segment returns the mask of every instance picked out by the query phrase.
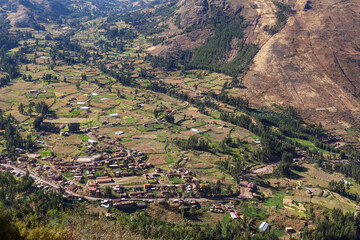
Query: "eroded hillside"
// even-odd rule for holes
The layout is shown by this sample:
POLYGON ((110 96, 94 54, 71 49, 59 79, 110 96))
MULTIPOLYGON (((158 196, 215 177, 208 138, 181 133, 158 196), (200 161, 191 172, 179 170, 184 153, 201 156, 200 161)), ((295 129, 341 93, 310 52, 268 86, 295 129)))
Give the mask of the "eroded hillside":
POLYGON ((322 121, 328 124, 335 123, 344 127, 348 127, 347 123, 356 123, 359 113, 359 62, 360 58, 358 48, 360 19, 359 10, 359 1, 314 1, 312 10, 304 11, 299 9, 295 15, 289 18, 283 30, 270 38, 262 47, 254 59, 254 63, 244 79, 245 84, 251 94, 253 103, 258 104, 270 103, 289 104, 300 110, 305 117, 314 121, 322 121))
MULTIPOLYGON (((273 33, 264 30, 264 26, 276 26, 279 9, 274 2, 261 0, 239 1, 211 1, 193 0, 193 1, 179 1, 173 15, 163 22, 169 27, 159 36, 164 36, 166 41, 150 49, 150 53, 157 55, 164 55, 176 51, 190 49, 203 45, 207 39, 213 35, 213 28, 206 24, 207 19, 212 18, 219 10, 231 14, 244 16, 248 24, 242 42, 256 44, 261 48, 254 58, 253 65, 242 80, 248 91, 240 91, 251 99, 252 104, 259 106, 270 106, 274 103, 282 105, 293 105, 306 119, 316 122, 320 121, 329 127, 335 126, 347 128, 352 124, 356 124, 359 113, 359 86, 360 80, 359 69, 359 47, 360 5, 358 0, 348 1, 337 1, 333 0, 323 1, 284 1, 285 5, 290 7, 292 12, 287 17, 273 33)), ((224 61, 231 60, 241 47, 235 45, 224 61)))

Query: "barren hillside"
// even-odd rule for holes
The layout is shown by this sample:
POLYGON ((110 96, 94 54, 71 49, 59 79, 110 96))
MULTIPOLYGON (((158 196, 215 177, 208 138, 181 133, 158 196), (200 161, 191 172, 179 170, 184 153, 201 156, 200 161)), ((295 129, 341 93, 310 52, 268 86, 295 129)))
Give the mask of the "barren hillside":
POLYGON ((360 79, 359 70, 360 56, 358 47, 360 34, 359 30, 360 22, 360 1, 356 0, 350 1, 314 1, 312 9, 307 11, 299 9, 296 14, 288 19, 287 24, 281 32, 271 37, 262 47, 254 59, 254 63, 244 79, 245 84, 251 93, 253 104, 265 104, 276 103, 293 106, 300 110, 303 116, 314 121, 320 120, 326 123, 350 123, 356 123, 359 115, 359 87, 360 79))
MULTIPOLYGON (((284 105, 293 105, 307 119, 343 127, 356 123, 360 108, 359 95, 360 73, 360 35, 359 29, 360 23, 360 0, 347 1, 323 0, 308 1, 311 9, 305 10, 306 0, 283 1, 297 12, 288 18, 284 27, 277 33, 272 35, 263 30, 265 25, 272 26, 276 24, 276 13, 278 9, 272 1, 254 0, 236 1, 212 1, 194 0, 178 2, 178 8, 172 18, 168 19, 166 23, 170 26, 162 35, 167 37, 177 35, 167 40, 164 44, 151 48, 151 53, 157 55, 164 55, 169 52, 179 49, 190 49, 203 44, 207 38, 211 36, 211 28, 201 28, 191 32, 183 31, 187 27, 202 24, 219 9, 230 14, 235 14, 239 13, 244 16, 249 25, 245 31, 244 42, 258 44, 260 50, 255 57, 253 64, 245 76, 243 81, 248 90, 246 96, 257 106, 269 106, 273 103, 284 105), (173 24, 177 20, 177 26, 173 24)), ((229 57, 234 57, 232 53, 229 57)))

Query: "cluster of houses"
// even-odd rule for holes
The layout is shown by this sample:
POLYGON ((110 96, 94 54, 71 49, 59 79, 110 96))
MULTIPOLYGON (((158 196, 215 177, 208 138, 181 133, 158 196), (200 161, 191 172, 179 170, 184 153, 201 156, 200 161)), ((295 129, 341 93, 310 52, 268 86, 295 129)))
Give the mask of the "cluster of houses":
POLYGON ((52 159, 52 163, 61 173, 68 172, 73 172, 77 178, 81 183, 81 176, 86 174, 86 178, 91 179, 95 179, 95 171, 101 170, 105 167, 113 169, 112 176, 117 177, 135 175, 141 175, 143 170, 153 167, 150 163, 145 163, 143 153, 133 149, 127 151, 123 149, 111 154, 105 152, 101 154, 95 154, 91 156, 79 157, 70 161, 64 161, 61 159, 52 159))
POLYGON ((196 190, 195 184, 167 184, 169 185, 151 184, 147 183, 142 187, 138 187, 134 188, 134 191, 130 192, 129 195, 134 198, 153 198, 154 196, 154 192, 156 192, 157 196, 164 197, 174 197, 178 196, 178 194, 179 190, 183 192, 187 192, 190 193, 196 190))
POLYGON ((201 205, 195 200, 191 200, 177 199, 173 199, 172 202, 173 204, 177 205, 182 208, 185 209, 189 208, 200 209, 201 207, 201 205))
MULTIPOLYGON (((118 201, 104 203, 104 207, 111 206, 121 209, 139 208, 144 203, 136 203, 133 201, 128 201, 129 197, 144 201, 157 197, 180 197, 179 193, 182 192, 192 193, 196 188, 195 184, 198 180, 190 169, 182 168, 174 170, 168 170, 156 168, 154 172, 149 173, 149 169, 153 167, 151 163, 146 162, 146 157, 142 152, 132 148, 127 150, 123 146, 119 141, 113 140, 101 135, 90 133, 91 139, 100 140, 104 143, 101 147, 91 144, 87 148, 89 156, 78 156, 69 161, 53 156, 42 157, 39 155, 29 157, 27 156, 22 156, 17 159, 17 167, 25 170, 30 169, 32 173, 40 177, 44 180, 55 184, 60 187, 65 191, 64 196, 68 194, 76 196, 79 194, 83 196, 104 197, 104 185, 109 184, 117 197, 118 201), (142 187, 126 188, 119 185, 110 184, 116 182, 116 178, 133 175, 144 176, 149 182, 142 187), (160 184, 160 177, 175 178, 181 179, 183 184, 172 184, 164 185, 160 184), (49 165, 41 164, 44 162, 49 162, 49 165)), ((184 207, 197 207, 200 205, 195 201, 186 201, 182 199, 175 199, 172 203, 184 207)), ((51 184, 48 186, 39 183, 36 187, 45 187, 52 190, 51 184)), ((14 172, 14 174, 22 175, 23 174, 14 172)))
POLYGON ((67 190, 74 192, 83 187, 75 185, 75 183, 66 181, 63 176, 57 173, 50 167, 46 165, 31 163, 27 164, 23 162, 17 162, 16 167, 22 170, 23 172, 9 168, 2 167, 2 171, 8 171, 17 177, 21 177, 26 176, 24 172, 28 170, 28 166, 32 167, 31 172, 40 177, 44 181, 35 180, 33 187, 39 189, 44 189, 46 192, 54 190, 58 190, 53 185, 49 185, 45 182, 51 182, 56 183, 56 185, 62 188, 64 193, 66 189, 67 190))
POLYGON ((243 217, 243 216, 237 213, 234 204, 233 206, 230 200, 230 203, 226 205, 222 204, 215 204, 215 203, 210 207, 210 211, 212 212, 221 213, 229 212, 230 216, 234 219, 244 218, 243 217))
POLYGON ((173 170, 167 170, 159 168, 155 168, 155 172, 153 173, 145 174, 145 178, 150 182, 158 182, 159 177, 161 177, 161 175, 165 175, 166 176, 170 179, 173 178, 177 178, 181 179, 185 182, 190 183, 194 183, 199 181, 195 176, 195 174, 190 170, 186 168, 180 168, 173 170))
POLYGON ((169 170, 164 173, 170 178, 174 178, 175 177, 183 179, 185 182, 189 182, 194 183, 198 181, 198 179, 196 178, 191 170, 184 168, 179 168, 175 170, 169 170))

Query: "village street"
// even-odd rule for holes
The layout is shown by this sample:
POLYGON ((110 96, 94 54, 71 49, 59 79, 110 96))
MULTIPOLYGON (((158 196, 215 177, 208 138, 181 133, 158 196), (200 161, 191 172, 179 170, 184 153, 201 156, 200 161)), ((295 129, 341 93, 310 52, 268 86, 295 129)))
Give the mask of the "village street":
MULTIPOLYGON (((69 195, 74 197, 86 199, 90 201, 105 200, 118 200, 121 198, 115 198, 109 199, 111 198, 98 197, 86 196, 75 193, 71 191, 65 190, 65 193, 69 195)), ((197 198, 181 198, 184 200, 194 200, 200 202, 206 202, 210 200, 235 200, 240 198, 241 194, 239 197, 218 197, 210 198, 212 197, 204 198, 205 197, 197 198)), ((30 172, 29 173, 29 174, 33 179, 39 183, 45 184, 54 188, 54 189, 58 189, 60 188, 56 183, 52 181, 48 181, 41 178, 30 172)), ((149 201, 147 202, 161 201, 165 200, 165 198, 126 198, 126 200, 149 201)), ((21 173, 26 174, 26 171, 25 171, 14 166, 9 164, 0 164, 2 166, 6 168, 15 170, 21 173)), ((167 200, 173 201, 179 199, 177 198, 170 198, 167 200)))

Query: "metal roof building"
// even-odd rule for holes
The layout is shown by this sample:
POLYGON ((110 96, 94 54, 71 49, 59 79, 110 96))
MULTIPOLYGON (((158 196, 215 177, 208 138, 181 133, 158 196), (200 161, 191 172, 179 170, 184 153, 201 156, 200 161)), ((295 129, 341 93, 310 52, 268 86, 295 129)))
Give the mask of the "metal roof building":
POLYGON ((268 223, 266 222, 262 222, 259 228, 260 231, 266 231, 266 230, 268 227, 268 223))

